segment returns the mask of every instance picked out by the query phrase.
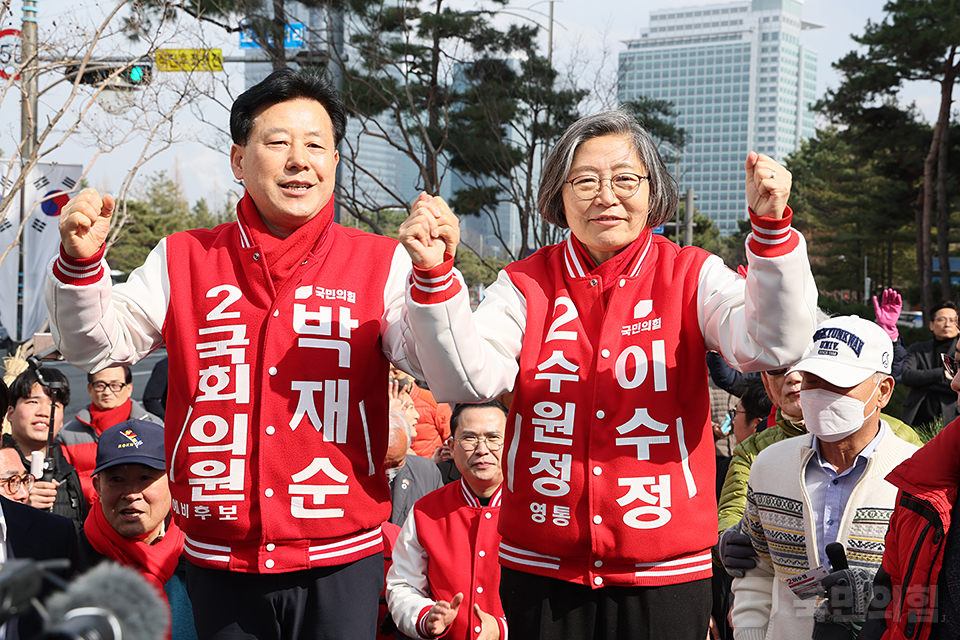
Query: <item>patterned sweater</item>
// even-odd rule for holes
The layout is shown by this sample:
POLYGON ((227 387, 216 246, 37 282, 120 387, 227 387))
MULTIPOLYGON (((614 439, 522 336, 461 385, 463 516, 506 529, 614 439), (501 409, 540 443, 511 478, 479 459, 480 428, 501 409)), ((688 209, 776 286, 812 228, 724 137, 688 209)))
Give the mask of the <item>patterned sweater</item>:
MULTIPOLYGON (((819 599, 801 600, 793 594, 784 581, 825 563, 818 555, 818 543, 811 513, 811 501, 803 480, 804 472, 814 453, 811 435, 806 434, 776 443, 761 451, 753 464, 747 491, 746 511, 741 525, 751 538, 759 557, 756 568, 747 572, 746 576, 733 582, 735 598, 732 617, 736 640, 810 638, 813 630, 813 615, 819 599)), ((854 487, 842 516, 838 540, 845 545, 849 566, 863 568, 875 573, 882 560, 885 532, 895 504, 897 489, 883 477, 919 448, 898 438, 888 427, 884 427, 884 434, 858 482, 854 487)))

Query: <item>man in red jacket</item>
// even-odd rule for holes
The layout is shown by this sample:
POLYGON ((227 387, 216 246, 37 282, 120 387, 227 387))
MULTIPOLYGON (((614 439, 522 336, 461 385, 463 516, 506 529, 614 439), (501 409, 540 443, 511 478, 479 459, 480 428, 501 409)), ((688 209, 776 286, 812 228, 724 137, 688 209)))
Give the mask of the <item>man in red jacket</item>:
MULTIPOLYGON (((952 526, 953 516, 957 515, 957 499, 960 482, 960 418, 950 423, 932 440, 887 475, 886 480, 899 489, 895 510, 889 521, 882 564, 874 581, 874 596, 866 623, 858 637, 863 640, 893 639, 930 640, 960 639, 960 527, 952 526)), ((960 361, 945 354, 942 358, 946 376, 952 378, 951 389, 960 395, 960 361)))
POLYGON ((387 603, 397 627, 407 636, 428 638, 446 635, 453 640, 493 640, 506 638, 506 624, 498 592, 500 569, 497 558, 500 536, 497 532, 502 479, 501 460, 507 410, 498 400, 483 403, 458 405, 452 414, 451 446, 456 465, 463 475, 462 480, 445 486, 420 499, 404 524, 393 551, 393 564, 387 576, 387 603))
POLYGON ((251 638, 349 640, 374 637, 383 572, 381 523, 390 516, 390 493, 382 466, 387 447, 388 401, 386 390, 389 362, 409 369, 401 315, 410 260, 397 241, 334 223, 337 146, 346 132, 346 110, 336 89, 322 76, 284 67, 240 95, 231 107, 231 168, 246 190, 237 207, 237 219, 214 228, 190 230, 165 237, 124 283, 112 286, 104 253, 115 205, 112 196, 86 189, 65 206, 60 216, 61 252, 48 271, 47 300, 58 350, 73 364, 89 372, 134 363, 165 344, 170 362, 164 445, 173 512, 183 533, 189 589, 199 638, 232 639, 251 638))

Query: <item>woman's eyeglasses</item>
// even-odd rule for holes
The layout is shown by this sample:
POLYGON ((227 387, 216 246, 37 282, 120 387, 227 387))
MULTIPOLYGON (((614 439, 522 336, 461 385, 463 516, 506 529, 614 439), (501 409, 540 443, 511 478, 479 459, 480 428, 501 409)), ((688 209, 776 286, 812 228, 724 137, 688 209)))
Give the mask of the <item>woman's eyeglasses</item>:
POLYGON ((592 200, 600 194, 603 182, 608 181, 613 192, 618 198, 625 199, 629 198, 636 194, 643 180, 649 180, 649 176, 643 176, 632 173, 622 173, 609 178, 600 178, 594 175, 584 175, 565 182, 571 184, 576 197, 582 200, 592 200))

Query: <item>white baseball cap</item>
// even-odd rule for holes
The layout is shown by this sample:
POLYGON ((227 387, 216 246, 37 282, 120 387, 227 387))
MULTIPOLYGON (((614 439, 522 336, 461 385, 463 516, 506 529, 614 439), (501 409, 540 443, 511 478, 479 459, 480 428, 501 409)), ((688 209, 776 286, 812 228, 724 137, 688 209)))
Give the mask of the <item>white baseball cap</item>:
POLYGON ((841 316, 829 319, 819 325, 814 334, 812 347, 808 354, 790 370, 811 373, 838 387, 847 388, 856 386, 877 372, 890 374, 893 354, 892 342, 884 330, 875 323, 857 316, 841 316))

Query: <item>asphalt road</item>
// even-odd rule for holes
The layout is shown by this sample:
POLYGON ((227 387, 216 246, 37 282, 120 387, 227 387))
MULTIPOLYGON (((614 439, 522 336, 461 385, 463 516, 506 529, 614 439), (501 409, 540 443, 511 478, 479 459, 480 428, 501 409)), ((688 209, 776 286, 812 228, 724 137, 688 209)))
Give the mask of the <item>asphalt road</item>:
MULTIPOLYGON (((64 414, 65 422, 70 420, 80 410, 86 407, 91 402, 87 390, 86 373, 64 361, 49 361, 44 363, 44 366, 59 369, 67 376, 71 391, 71 399, 69 404, 65 409, 64 414)), ((133 377, 133 398, 140 402, 145 387, 154 366, 158 360, 164 357, 166 353, 164 349, 158 349, 132 367, 133 377)))

